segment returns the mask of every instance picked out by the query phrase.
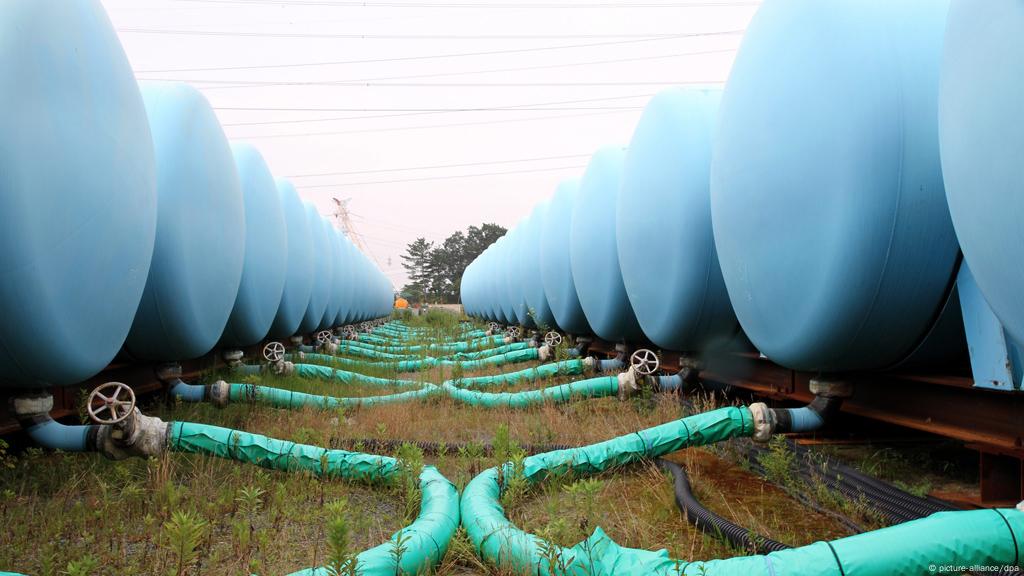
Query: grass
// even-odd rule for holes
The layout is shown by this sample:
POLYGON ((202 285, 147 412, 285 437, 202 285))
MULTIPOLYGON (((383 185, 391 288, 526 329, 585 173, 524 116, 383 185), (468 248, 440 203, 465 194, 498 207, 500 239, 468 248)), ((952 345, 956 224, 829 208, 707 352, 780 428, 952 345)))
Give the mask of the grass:
MULTIPOLYGON (((44 453, 33 449, 13 456, 0 448, 0 566, 36 575, 147 574, 195 575, 282 574, 327 562, 344 574, 353 553, 379 543, 416 516, 419 494, 410 480, 388 488, 372 488, 344 482, 319 480, 309 475, 279 473, 217 459, 173 453, 156 459, 110 462, 97 455, 44 453)), ((235 403, 223 408, 155 399, 142 407, 144 412, 166 419, 209 423, 322 446, 357 445, 369 439, 438 441, 466 446, 426 456, 407 445, 398 451, 413 471, 423 463, 435 464, 460 490, 476 474, 503 461, 522 459, 522 444, 584 445, 682 417, 676 397, 656 394, 637 403, 604 398, 560 405, 546 404, 525 410, 474 408, 442 396, 415 402, 339 410, 280 410, 257 404, 235 403), (495 452, 485 456, 483 444, 493 444, 495 452)), ((510 518, 523 529, 547 536, 560 545, 572 546, 600 525, 621 545, 651 549, 666 548, 678 559, 705 559, 746 554, 696 530, 683 519, 674 505, 671 481, 652 465, 640 465, 590 479, 570 478, 530 488, 524 484, 507 491, 503 500, 510 518)), ((707 449, 689 449, 671 457, 687 466, 696 492, 707 507, 764 536, 797 545, 847 534, 833 519, 809 511, 782 490, 728 461, 727 447, 720 457, 707 449)), ((260 383, 319 395, 360 396, 399 392, 394 388, 267 375, 260 383)), ((461 530, 437 572, 441 574, 498 574, 478 559, 461 530)), ((406 319, 427 332, 417 340, 445 339, 456 330, 458 318, 442 311, 406 319)), ((488 391, 510 391, 539 388, 581 378, 561 376, 538 382, 524 382, 488 391)), ((452 376, 451 369, 438 368, 399 376, 438 383, 452 376)), ((775 455, 775 479, 785 486, 786 456, 775 455)), ((533 363, 474 371, 465 375, 496 374, 537 364, 533 363)))

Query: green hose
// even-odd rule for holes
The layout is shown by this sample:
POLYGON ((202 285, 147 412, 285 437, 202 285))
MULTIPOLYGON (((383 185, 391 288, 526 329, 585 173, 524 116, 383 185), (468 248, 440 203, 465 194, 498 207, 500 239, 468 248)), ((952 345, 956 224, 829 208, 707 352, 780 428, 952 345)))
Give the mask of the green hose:
POLYGON ((233 401, 253 401, 267 404, 274 407, 291 409, 306 407, 316 407, 324 409, 332 409, 342 407, 362 407, 402 402, 426 397, 436 393, 437 387, 432 384, 422 384, 420 389, 393 394, 361 397, 336 397, 312 394, 259 385, 231 383, 229 390, 229 399, 233 401))
POLYGON ((686 447, 704 445, 753 434, 753 422, 749 409, 732 407, 700 414, 585 447, 549 452, 524 459, 521 472, 509 464, 488 470, 474 478, 464 490, 460 505, 467 534, 481 556, 493 564, 516 573, 552 575, 551 562, 566 567, 554 571, 561 576, 635 575, 700 576, 906 576, 936 573, 942 567, 965 567, 950 573, 959 573, 973 566, 1017 566, 1020 561, 1020 544, 1024 535, 1024 512, 1011 509, 938 513, 923 519, 850 537, 767 554, 701 562, 690 562, 668 558, 667 550, 649 551, 619 546, 598 527, 589 538, 570 548, 560 547, 517 528, 506 517, 500 502, 500 477, 518 473, 533 484, 555 474, 594 474, 636 461, 660 456, 686 447))
POLYGON ((600 397, 615 396, 618 392, 618 378, 613 376, 595 378, 534 390, 509 393, 489 393, 459 388, 447 382, 442 385, 451 397, 466 404, 488 408, 499 407, 520 408, 547 403, 563 403, 575 399, 584 399, 600 397))
MULTIPOLYGON (((175 451, 221 457, 282 471, 305 471, 318 476, 348 479, 371 483, 389 482, 396 478, 400 469, 397 460, 391 457, 328 449, 275 439, 256 434, 196 423, 172 422, 169 431, 169 447, 175 451)), ((401 574, 421 574, 437 564, 444 555, 459 524, 458 494, 456 488, 432 466, 424 466, 418 478, 422 495, 420 513, 414 522, 393 535, 390 541, 360 553, 357 557, 358 572, 364 576, 394 576, 397 572, 393 551, 400 537, 405 548, 400 564, 401 574)), ((296 572, 292 576, 329 576, 326 568, 313 568, 296 572)))
POLYGON ((371 376, 353 372, 335 369, 329 366, 302 363, 294 364, 295 374, 300 377, 330 379, 334 379, 346 383, 367 384, 385 386, 410 387, 421 387, 422 383, 414 380, 398 379, 393 379, 371 376))
POLYGON ((471 388, 475 387, 482 388, 515 383, 521 381, 534 381, 539 379, 563 375, 579 375, 585 373, 586 365, 584 359, 571 359, 558 362, 546 364, 514 372, 496 375, 463 377, 450 382, 461 387, 471 388))
MULTIPOLYGON (((465 369, 477 369, 485 367, 494 367, 512 363, 519 363, 540 359, 538 348, 529 348, 488 356, 474 360, 441 360, 431 357, 426 357, 417 359, 375 362, 368 365, 398 372, 414 372, 439 366, 458 367, 465 369)), ((305 353, 302 358, 318 361, 327 362, 338 366, 355 367, 367 366, 367 362, 329 355, 316 353, 305 353)), ((295 354, 288 354, 287 358, 293 360, 297 358, 295 354)))

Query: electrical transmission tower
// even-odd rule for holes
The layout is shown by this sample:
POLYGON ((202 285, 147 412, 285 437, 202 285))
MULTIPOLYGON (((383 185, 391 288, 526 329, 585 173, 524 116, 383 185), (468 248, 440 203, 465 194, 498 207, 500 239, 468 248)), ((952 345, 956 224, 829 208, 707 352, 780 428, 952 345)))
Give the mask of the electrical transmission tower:
POLYGON ((348 209, 348 204, 351 198, 340 199, 336 198, 331 198, 335 204, 334 216, 343 231, 358 248, 365 253, 369 253, 362 238, 356 231, 352 222, 348 209))

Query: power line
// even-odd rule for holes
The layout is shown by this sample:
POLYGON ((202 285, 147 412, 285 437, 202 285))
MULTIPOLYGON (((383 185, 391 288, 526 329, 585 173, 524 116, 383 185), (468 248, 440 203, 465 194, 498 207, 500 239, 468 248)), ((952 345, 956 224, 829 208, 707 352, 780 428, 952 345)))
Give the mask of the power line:
POLYGON ((603 38, 626 39, 667 39, 683 37, 699 37, 737 34, 742 31, 722 31, 681 34, 671 33, 652 34, 648 33, 578 34, 471 34, 467 35, 449 34, 370 34, 348 33, 309 33, 261 32, 214 30, 195 30, 127 27, 117 29, 118 32, 147 34, 195 36, 312 39, 402 40, 537 40, 560 39, 598 39, 603 38))
POLYGON ((462 8, 539 9, 570 9, 583 8, 587 9, 630 8, 657 8, 669 9, 715 7, 738 7, 759 5, 761 2, 749 1, 715 2, 711 1, 695 2, 653 3, 609 2, 567 3, 512 3, 490 2, 475 3, 459 2, 395 2, 391 1, 371 2, 315 0, 180 0, 193 3, 229 4, 300 6, 318 6, 372 8, 462 8))
POLYGON ((465 82, 442 83, 432 82, 400 82, 376 83, 372 82, 310 81, 269 81, 265 83, 249 82, 245 84, 203 87, 204 90, 245 88, 294 87, 298 86, 307 87, 337 87, 382 88, 392 87, 405 88, 422 88, 426 87, 437 88, 466 87, 483 88, 532 87, 598 87, 621 86, 663 86, 673 84, 704 84, 711 85, 724 83, 722 80, 710 80, 689 81, 667 80, 654 81, 646 80, 636 81, 582 81, 560 82, 492 82, 488 83, 480 82, 473 83, 465 82))
MULTIPOLYGON (((343 82, 366 82, 417 79, 511 72, 526 71, 619 63, 667 59, 690 56, 735 52, 737 48, 724 48, 671 54, 585 61, 580 62, 484 69, 460 71, 376 77, 347 80, 343 82)), ((153 78, 153 80, 165 80, 206 84, 232 84, 239 83, 239 86, 224 86, 223 88, 245 87, 249 85, 269 86, 279 84, 275 81, 261 81, 229 80, 183 79, 153 78)), ((204 86, 205 90, 221 88, 217 86, 204 86)), ((337 81, 319 81, 318 84, 330 84, 337 81)))
POLYGON ((271 139, 295 137, 324 136, 363 133, 377 133, 426 129, 457 127, 479 125, 528 122, 534 121, 597 116, 617 114, 643 109, 642 105, 605 111, 575 114, 553 115, 538 117, 491 120, 434 124, 414 126, 407 126, 329 131, 264 135, 244 136, 238 137, 242 139, 271 139))
MULTIPOLYGON (((213 106, 214 110, 247 111, 287 111, 310 112, 404 112, 410 115, 452 112, 476 112, 534 110, 573 110, 578 108, 561 107, 557 108, 543 108, 547 106, 555 106, 563 104, 577 104, 652 97, 651 92, 646 94, 614 96, 595 98, 567 100, 549 102, 520 104, 503 106, 449 108, 310 108, 243 107, 213 106)), ((381 116, 365 116, 361 117, 351 117, 345 119, 359 119, 376 118, 381 116)), ((612 107, 606 107, 598 109, 609 109, 612 107)))
MULTIPOLYGON (((136 70, 136 74, 159 73, 243 70, 291 68, 319 66, 386 63, 392 62, 471 57, 559 50, 609 46, 641 43, 693 37, 689 34, 680 34, 675 36, 665 37, 657 37, 601 42, 534 47, 424 55, 353 60, 274 64, 205 67, 166 69, 136 70)), ((717 33, 723 35, 733 35, 743 33, 739 30, 717 33)))
POLYGON ((455 175, 425 177, 401 179, 370 181, 314 185, 308 185, 298 186, 303 189, 359 186, 411 182, 482 177, 515 174, 543 172, 585 168, 587 164, 579 164, 567 166, 528 169, 455 175))
MULTIPOLYGON (((601 112, 589 112, 581 114, 561 114, 546 116, 539 116, 532 118, 504 118, 500 120, 478 120, 471 122, 447 122, 440 124, 422 124, 418 126, 395 126, 383 128, 364 128, 325 132, 307 132, 307 134, 359 134, 371 132, 391 132, 405 130, 416 130, 430 128, 447 128, 455 126, 477 126, 483 124, 504 124, 510 122, 533 122, 537 120, 553 120, 561 118, 582 118, 590 116, 603 116, 611 114, 619 114, 636 110, 643 110, 642 105, 632 107, 617 107, 601 112)), ((241 122, 221 124, 225 128, 240 126, 263 126, 271 124, 295 124, 309 122, 332 122, 338 120, 352 120, 351 115, 339 118, 308 118, 300 120, 268 120, 261 122, 241 122)), ((244 136, 265 138, 290 136, 294 134, 270 134, 263 136, 244 136)), ((409 116, 400 114, 394 116, 409 116)))
POLYGON ((286 178, 317 177, 324 176, 366 174, 372 173, 393 172, 409 171, 433 169, 487 165, 516 163, 540 161, 557 160, 576 158, 589 157, 591 154, 574 154, 570 155, 563 155, 540 157, 486 161, 481 161, 465 163, 432 165, 384 169, 375 169, 354 171, 334 172, 301 174, 288 176, 286 178))

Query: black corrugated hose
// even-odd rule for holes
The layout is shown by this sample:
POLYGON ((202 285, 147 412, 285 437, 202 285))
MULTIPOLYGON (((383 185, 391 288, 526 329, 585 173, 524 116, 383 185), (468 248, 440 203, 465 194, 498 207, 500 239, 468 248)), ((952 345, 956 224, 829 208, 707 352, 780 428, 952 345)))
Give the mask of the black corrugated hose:
POLYGON ((790 548, 790 546, 768 538, 757 536, 747 529, 737 525, 707 509, 700 503, 692 492, 688 478, 682 467, 674 462, 658 458, 657 465, 672 474, 674 481, 675 502, 687 520, 703 532, 726 540, 737 547, 755 553, 766 553, 790 548))

